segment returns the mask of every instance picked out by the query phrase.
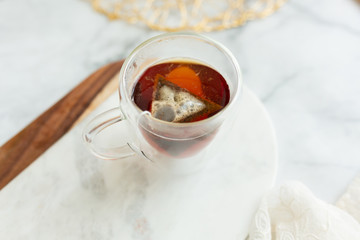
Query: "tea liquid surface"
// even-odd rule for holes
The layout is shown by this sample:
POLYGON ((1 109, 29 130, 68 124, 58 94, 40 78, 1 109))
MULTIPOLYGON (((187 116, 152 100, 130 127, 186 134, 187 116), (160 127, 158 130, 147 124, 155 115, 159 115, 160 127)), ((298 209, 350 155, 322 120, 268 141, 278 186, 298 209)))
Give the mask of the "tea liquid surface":
POLYGON ((157 64, 150 67, 143 73, 136 84, 133 94, 133 100, 138 107, 142 110, 151 112, 152 116, 165 121, 182 123, 199 121, 212 116, 222 110, 228 104, 230 97, 229 88, 224 78, 220 73, 208 66, 193 62, 170 61, 157 64))

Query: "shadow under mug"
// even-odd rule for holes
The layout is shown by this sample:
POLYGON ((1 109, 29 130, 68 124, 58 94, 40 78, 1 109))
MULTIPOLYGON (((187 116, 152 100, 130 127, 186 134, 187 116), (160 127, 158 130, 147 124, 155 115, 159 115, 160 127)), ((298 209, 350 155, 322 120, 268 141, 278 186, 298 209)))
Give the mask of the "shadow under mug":
MULTIPOLYGON (((86 125, 83 131, 83 140, 92 153, 100 158, 112 160, 126 158, 137 154, 149 160, 162 166, 188 169, 198 165, 204 160, 202 154, 208 145, 219 131, 225 131, 223 125, 227 125, 226 121, 234 115, 232 109, 236 110, 242 84, 241 72, 236 60, 229 50, 220 44, 204 36, 193 33, 167 33, 152 38, 142 43, 127 57, 120 72, 119 87, 120 105, 97 116, 86 125), (221 111, 209 118, 200 121, 188 123, 176 123, 166 122, 155 118, 147 111, 141 111, 133 101, 132 96, 137 80, 150 66, 167 61, 180 61, 178 60, 197 62, 211 67, 216 70, 225 78, 230 90, 230 101, 221 111), (99 134, 106 129, 110 129, 117 125, 123 125, 129 133, 117 137, 122 138, 123 146, 100 146, 97 140, 99 134)), ((231 129, 231 126, 226 126, 225 129, 231 129)))

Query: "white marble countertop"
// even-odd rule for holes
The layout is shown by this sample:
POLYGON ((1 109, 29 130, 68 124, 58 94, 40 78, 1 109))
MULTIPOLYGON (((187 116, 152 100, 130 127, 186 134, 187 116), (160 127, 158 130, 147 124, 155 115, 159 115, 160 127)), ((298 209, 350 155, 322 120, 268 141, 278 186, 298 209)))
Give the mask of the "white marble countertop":
MULTIPOLYGON (((360 6, 356 0, 306 1, 290 1, 275 14, 265 19, 248 23, 247 25, 234 29, 206 34, 227 46, 234 54, 238 60, 242 69, 245 82, 259 97, 268 109, 276 130, 279 149, 279 168, 277 185, 289 180, 299 180, 306 184, 319 198, 329 202, 335 202, 355 175, 360 171, 360 6)), ((0 6, 0 145, 5 142, 64 95, 94 70, 108 63, 126 57, 133 48, 144 40, 159 33, 139 25, 134 26, 118 21, 109 22, 105 17, 95 13, 86 1, 2 0, 0 6)))

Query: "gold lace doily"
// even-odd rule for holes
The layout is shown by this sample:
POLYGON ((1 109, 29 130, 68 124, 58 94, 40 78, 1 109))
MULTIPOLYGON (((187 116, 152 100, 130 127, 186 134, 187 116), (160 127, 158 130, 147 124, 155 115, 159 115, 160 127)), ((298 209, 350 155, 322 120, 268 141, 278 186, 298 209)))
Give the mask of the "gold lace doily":
POLYGON ((194 30, 195 31, 209 31, 220 30, 239 26, 250 20, 262 18, 271 14, 279 8, 287 0, 90 0, 94 9, 99 12, 104 14, 110 19, 120 19, 132 23, 142 22, 152 29, 166 31, 194 30))

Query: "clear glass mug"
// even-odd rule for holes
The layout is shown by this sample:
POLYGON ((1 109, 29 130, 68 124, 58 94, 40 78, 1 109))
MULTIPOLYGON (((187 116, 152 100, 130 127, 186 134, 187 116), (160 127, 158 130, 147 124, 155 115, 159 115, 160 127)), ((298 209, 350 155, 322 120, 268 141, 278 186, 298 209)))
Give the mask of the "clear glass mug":
MULTIPOLYGON (((92 119, 85 127, 83 133, 83 140, 92 153, 100 158, 112 160, 126 158, 136 154, 161 166, 169 167, 181 171, 195 168, 203 163, 206 148, 219 131, 226 131, 221 126, 233 116, 232 112, 238 103, 242 85, 241 71, 235 58, 230 51, 220 44, 206 37, 193 33, 167 33, 152 38, 139 45, 126 59, 120 72, 119 86, 120 106, 105 112, 92 119), (226 107, 212 117, 200 121, 188 123, 174 123, 162 121, 155 118, 147 111, 141 111, 132 100, 133 91, 138 79, 149 67, 158 63, 172 60, 186 60, 201 63, 211 67, 216 70, 225 78, 230 90, 230 100, 226 107), (109 129, 115 125, 124 125, 130 134, 118 137, 126 138, 122 146, 100 146, 96 137, 105 129, 109 129)), ((227 126, 228 130, 232 126, 227 126)))

